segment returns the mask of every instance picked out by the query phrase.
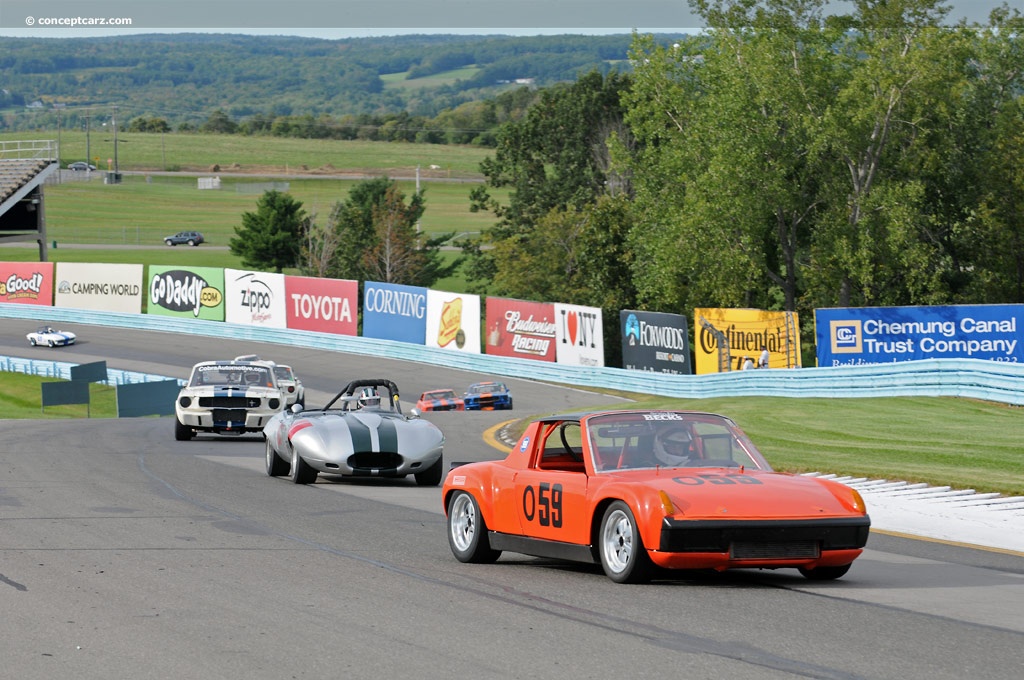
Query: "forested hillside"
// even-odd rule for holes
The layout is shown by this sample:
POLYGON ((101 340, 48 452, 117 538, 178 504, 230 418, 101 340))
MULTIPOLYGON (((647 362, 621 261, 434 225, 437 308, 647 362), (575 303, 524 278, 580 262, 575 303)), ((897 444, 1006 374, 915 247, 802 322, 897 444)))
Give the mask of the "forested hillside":
POLYGON ((269 119, 284 116, 331 117, 389 113, 431 117, 465 103, 493 98, 502 91, 526 85, 538 87, 575 79, 581 72, 627 70, 631 35, 522 37, 430 35, 328 40, 298 37, 215 34, 151 35, 70 39, 0 38, 0 131, 54 128, 59 108, 66 122, 75 125, 86 107, 107 116, 115 104, 122 121, 140 117, 165 120, 173 130, 184 124, 198 127, 219 109, 236 123, 254 115, 269 119))

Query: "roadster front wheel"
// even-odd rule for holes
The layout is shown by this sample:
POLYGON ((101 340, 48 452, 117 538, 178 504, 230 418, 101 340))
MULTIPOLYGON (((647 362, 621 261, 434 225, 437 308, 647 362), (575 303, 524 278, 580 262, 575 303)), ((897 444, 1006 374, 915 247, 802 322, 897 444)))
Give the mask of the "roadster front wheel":
POLYGON ((502 552, 490 548, 486 524, 480 513, 479 505, 470 493, 463 491, 456 491, 451 498, 448 507, 448 539, 453 555, 462 563, 491 563, 497 560, 502 552))
POLYGON ((299 455, 297 451, 293 448, 292 452, 290 474, 290 478, 293 483, 303 485, 314 483, 318 475, 318 471, 309 466, 299 455))
POLYGON ((266 471, 269 477, 278 477, 286 474, 289 470, 287 462, 277 455, 268 438, 266 441, 266 471))
POLYGON ((441 457, 436 462, 422 472, 414 475, 417 485, 422 486, 437 486, 441 482, 443 475, 443 469, 442 471, 443 461, 441 457))
POLYGON ((606 509, 601 523, 598 544, 601 564, 607 576, 616 583, 641 583, 650 579, 652 564, 644 546, 634 517, 628 506, 623 501, 615 501, 606 509))

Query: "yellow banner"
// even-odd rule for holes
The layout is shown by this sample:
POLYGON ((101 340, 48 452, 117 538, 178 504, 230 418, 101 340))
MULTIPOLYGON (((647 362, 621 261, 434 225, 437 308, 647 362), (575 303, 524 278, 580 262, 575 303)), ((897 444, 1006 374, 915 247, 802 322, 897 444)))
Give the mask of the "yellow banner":
POLYGON ((767 368, 787 368, 800 366, 799 322, 797 313, 778 312, 754 309, 731 309, 699 308, 694 310, 695 329, 694 334, 695 374, 705 374, 733 370, 744 370, 745 359, 750 359, 749 368, 757 368, 765 349, 767 354, 767 368), (722 345, 723 339, 728 345, 727 353, 722 345))

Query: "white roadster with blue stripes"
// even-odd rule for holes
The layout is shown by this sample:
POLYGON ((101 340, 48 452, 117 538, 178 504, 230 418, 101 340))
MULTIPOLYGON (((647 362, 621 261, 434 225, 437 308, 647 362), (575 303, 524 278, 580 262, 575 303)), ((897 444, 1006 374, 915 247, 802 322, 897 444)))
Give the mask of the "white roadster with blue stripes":
POLYGON ((285 400, 275 378, 272 365, 265 362, 231 361, 207 361, 194 365, 188 384, 180 390, 175 406, 176 417, 175 438, 180 441, 189 440, 197 433, 206 433, 240 435, 247 433, 259 433, 284 406, 285 400))
POLYGON ((74 344, 76 340, 76 334, 69 331, 57 330, 49 326, 40 326, 37 330, 27 334, 27 338, 31 346, 44 345, 49 347, 64 346, 74 344))
POLYGON ((412 474, 419 486, 437 486, 442 478, 442 454, 445 437, 436 425, 421 418, 414 408, 409 416, 402 412, 398 389, 394 382, 384 379, 362 379, 351 382, 323 408, 304 408, 298 404, 275 415, 263 430, 266 442, 266 472, 271 477, 287 476, 296 484, 314 483, 320 474, 352 478, 402 478, 412 474))

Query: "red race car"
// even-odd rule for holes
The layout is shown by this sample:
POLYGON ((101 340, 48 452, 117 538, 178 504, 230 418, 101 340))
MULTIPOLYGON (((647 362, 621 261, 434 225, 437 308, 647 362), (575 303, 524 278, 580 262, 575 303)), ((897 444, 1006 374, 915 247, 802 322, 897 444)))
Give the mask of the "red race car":
POLYGON ((465 410, 464 400, 452 389, 437 389, 423 392, 420 397, 415 406, 420 412, 435 411, 461 411, 465 410))
POLYGON ((503 550, 541 557, 600 563, 608 577, 621 584, 650 580, 656 567, 672 569, 796 568, 808 579, 829 580, 844 576, 867 542, 870 523, 861 494, 843 484, 827 480, 774 472, 747 436, 729 418, 708 413, 659 410, 619 410, 545 417, 532 423, 505 460, 452 465, 443 484, 443 498, 451 550, 460 562, 493 563, 503 550))

